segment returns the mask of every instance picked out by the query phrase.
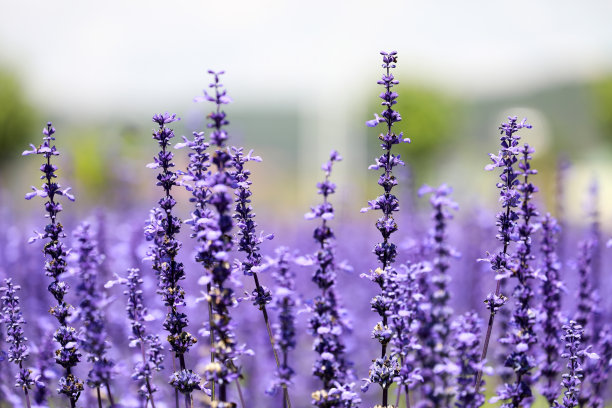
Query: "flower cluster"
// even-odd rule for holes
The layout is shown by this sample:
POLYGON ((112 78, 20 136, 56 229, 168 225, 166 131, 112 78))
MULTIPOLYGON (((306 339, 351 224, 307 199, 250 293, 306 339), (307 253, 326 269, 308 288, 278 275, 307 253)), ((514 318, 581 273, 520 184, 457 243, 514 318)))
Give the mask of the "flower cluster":
POLYGON ((112 406, 112 395, 109 384, 111 379, 114 362, 105 355, 109 345, 106 340, 107 336, 103 312, 101 308, 101 292, 98 286, 97 277, 102 258, 98 251, 97 243, 94 239, 90 223, 84 222, 73 233, 75 241, 74 250, 77 260, 76 271, 79 277, 79 282, 76 288, 76 294, 81 300, 78 310, 78 315, 82 323, 81 344, 83 351, 88 352, 88 360, 94 365, 88 374, 87 384, 92 388, 106 387, 112 406))
POLYGON ((518 227, 519 240, 516 246, 516 260, 517 266, 512 275, 518 281, 513 293, 516 303, 510 323, 510 329, 505 337, 499 340, 510 346, 510 352, 505 362, 505 366, 512 369, 517 377, 512 385, 507 383, 498 391, 498 399, 511 401, 501 406, 505 408, 516 407, 522 405, 523 401, 532 399, 531 385, 532 381, 531 372, 536 365, 532 347, 536 343, 535 326, 536 314, 532 306, 533 292, 530 281, 535 277, 533 263, 535 258, 531 250, 531 237, 536 227, 531 219, 538 216, 535 206, 532 201, 532 195, 538 190, 529 180, 529 176, 537 174, 537 171, 532 169, 530 165, 531 155, 535 150, 525 143, 520 150, 519 175, 523 177, 516 190, 522 194, 522 199, 519 214, 521 221, 518 227))
POLYGON ((374 119, 365 123, 369 127, 374 127, 383 122, 386 126, 386 131, 378 136, 384 153, 369 168, 375 170, 383 170, 377 183, 383 188, 384 193, 368 203, 369 207, 363 208, 362 212, 370 210, 381 210, 382 216, 376 221, 376 226, 384 240, 375 246, 374 252, 382 267, 369 274, 370 279, 379 284, 382 293, 373 298, 371 304, 374 311, 378 312, 382 320, 376 325, 374 336, 381 344, 381 358, 376 360, 371 367, 369 381, 380 385, 382 389, 382 405, 386 407, 388 398, 388 388, 392 381, 387 381, 388 368, 397 365, 396 360, 390 360, 386 352, 390 336, 387 336, 388 330, 388 311, 392 301, 388 289, 390 279, 395 273, 392 266, 397 254, 397 246, 389 241, 390 236, 399 229, 393 217, 393 213, 399 210, 399 200, 391 192, 397 181, 392 172, 394 167, 404 164, 399 155, 392 154, 391 150, 394 145, 411 141, 403 138, 403 132, 398 135, 393 131, 393 125, 401 120, 400 113, 393 109, 397 101, 398 94, 391 89, 399 83, 390 70, 396 67, 398 53, 394 51, 389 53, 381 52, 383 62, 382 66, 385 71, 378 84, 383 86, 385 90, 380 96, 384 109, 380 116, 376 113, 374 119))
POLYGON ((348 330, 350 324, 346 319, 340 305, 340 300, 335 288, 336 282, 335 236, 327 221, 334 219, 334 209, 328 197, 335 192, 336 186, 330 179, 333 164, 342 160, 340 154, 335 150, 330 153, 329 160, 322 165, 322 169, 325 175, 325 179, 317 184, 318 192, 323 198, 323 202, 315 206, 305 215, 305 219, 321 219, 321 224, 315 228, 313 236, 319 247, 313 257, 316 264, 316 268, 311 279, 317 286, 320 292, 312 301, 312 314, 309 320, 309 332, 315 337, 313 347, 318 355, 313 367, 313 374, 322 381, 322 389, 317 391, 319 396, 327 396, 317 399, 313 398, 313 404, 318 407, 353 406, 354 399, 344 400, 341 393, 337 396, 341 398, 338 402, 331 389, 339 386, 348 387, 347 383, 351 376, 349 368, 350 364, 346 359, 344 352, 345 348, 342 338, 348 330))
POLYGON ((544 381, 541 392, 551 406, 561 391, 557 380, 561 370, 557 357, 561 354, 563 347, 560 340, 561 334, 561 300, 562 286, 559 276, 560 263, 556 253, 558 228, 556 220, 548 213, 542 222, 543 235, 540 247, 544 257, 543 273, 545 278, 542 283, 540 292, 542 299, 541 309, 543 314, 541 325, 544 335, 542 339, 541 349, 543 350, 542 360, 540 364, 540 374, 544 381))
POLYGON ((5 287, 0 287, 0 301, 1 307, 0 322, 5 322, 6 328, 7 342, 10 344, 8 352, 8 361, 17 365, 19 370, 16 376, 15 386, 19 388, 23 389, 28 408, 30 406, 29 391, 35 383, 34 379, 31 377, 32 371, 23 364, 30 354, 26 344, 27 340, 22 327, 25 323, 22 313, 20 309, 18 292, 21 288, 17 285, 13 284, 11 279, 9 278, 4 280, 5 287))
POLYGON ((278 363, 276 377, 268 392, 274 394, 280 388, 287 389, 292 383, 292 378, 295 373, 293 369, 289 364, 289 352, 296 348, 296 313, 295 309, 298 303, 295 285, 295 273, 291 267, 294 257, 287 247, 280 247, 276 249, 276 257, 269 262, 270 265, 273 269, 273 276, 276 283, 273 306, 278 312, 278 323, 273 325, 273 334, 275 353, 278 363))
POLYGON ((480 360, 479 345, 479 339, 481 335, 480 327, 482 322, 478 317, 476 313, 471 312, 460 316, 457 320, 452 323, 451 327, 456 364, 458 367, 457 379, 456 400, 455 406, 458 408, 477 408, 483 405, 484 401, 482 382, 480 388, 476 388, 475 383, 477 374, 483 370, 484 362, 480 360))
POLYGON ((172 161, 174 154, 168 150, 172 139, 174 135, 174 131, 166 125, 178 120, 175 114, 170 115, 166 113, 154 115, 152 120, 160 126, 153 134, 153 139, 157 141, 161 149, 148 168, 161 168, 157 178, 157 185, 162 187, 165 194, 158 202, 160 210, 147 227, 145 232, 147 240, 152 240, 153 244, 148 253, 153 262, 153 267, 158 277, 158 290, 168 311, 164 324, 164 329, 169 332, 168 340, 172 349, 179 361, 180 369, 175 371, 172 376, 170 382, 176 390, 184 394, 186 407, 191 405, 191 392, 195 389, 199 389, 198 381, 192 381, 193 372, 186 369, 185 355, 197 341, 194 336, 184 330, 188 325, 187 315, 178 309, 185 305, 184 297, 185 293, 179 282, 185 278, 183 264, 176 259, 181 246, 176 237, 180 230, 181 221, 171 212, 176 203, 171 193, 172 187, 177 185, 177 174, 170 169, 175 166, 172 161), (186 380, 185 384, 180 380, 186 380))
POLYGON ((458 206, 449 196, 453 189, 444 184, 437 188, 433 188, 426 185, 419 190, 419 195, 431 194, 429 202, 433 209, 432 218, 435 224, 430 233, 430 240, 427 246, 433 251, 433 273, 431 277, 432 289, 426 292, 428 307, 428 313, 424 315, 423 327, 420 332, 424 350, 420 353, 423 366, 421 373, 424 382, 425 396, 435 407, 447 407, 452 399, 451 372, 447 369, 451 351, 449 345, 448 339, 450 332, 450 319, 454 311, 448 304, 450 297, 448 286, 450 279, 448 275, 449 259, 459 255, 448 243, 447 221, 454 218, 450 210, 457 210, 458 206))
POLYGON ((206 366, 205 377, 213 390, 218 384, 218 392, 212 395, 213 403, 224 406, 230 404, 227 400, 227 385, 237 379, 239 375, 233 361, 240 353, 236 345, 229 309, 235 305, 236 301, 233 289, 228 285, 232 270, 228 257, 234 244, 231 235, 233 224, 231 213, 232 197, 231 193, 236 183, 232 174, 232 158, 225 148, 228 135, 224 127, 229 124, 222 106, 231 102, 220 82, 220 75, 224 73, 209 71, 215 80, 209 86, 215 90, 214 96, 204 92, 204 99, 215 103, 216 109, 207 116, 211 120, 207 125, 212 131, 210 138, 211 142, 216 148, 210 159, 215 168, 203 183, 210 191, 210 196, 207 200, 207 205, 215 211, 207 211, 206 216, 193 221, 202 227, 197 236, 199 246, 197 250, 197 259, 206 268, 204 278, 200 280, 207 285, 206 297, 210 309, 209 334, 211 338, 211 349, 213 361, 206 366))
POLYGON ((139 346, 141 359, 134 367, 132 378, 140 383, 139 393, 146 401, 150 401, 153 408, 155 407, 153 394, 158 390, 152 382, 154 371, 160 372, 163 368, 163 359, 164 361, 163 347, 158 336, 151 334, 147 334, 145 320, 148 316, 148 311, 144 304, 142 287, 143 281, 137 268, 128 269, 128 276, 124 279, 119 279, 120 283, 127 286, 123 293, 127 298, 126 310, 131 329, 130 342, 130 346, 135 347, 139 346))
MULTIPOLYGON (((514 167, 517 162, 520 149, 519 142, 520 136, 515 134, 522 128, 531 128, 531 125, 527 124, 525 118, 522 122, 518 122, 517 117, 509 117, 507 122, 501 124, 499 128, 501 135, 500 142, 501 148, 498 155, 489 154, 493 163, 486 166, 485 170, 490 171, 498 167, 502 169, 500 176, 501 182, 496 183, 500 191, 500 201, 503 209, 496 216, 498 231, 496 237, 502 244, 503 248, 495 254, 491 254, 486 260, 490 263, 492 271, 496 274, 496 288, 494 293, 490 293, 485 299, 485 303, 490 312, 490 316, 481 357, 482 361, 486 356, 495 316, 506 302, 507 298, 502 292, 502 283, 506 277, 510 276, 512 270, 516 268, 515 261, 508 251, 510 243, 518 240, 518 215, 516 209, 521 203, 521 194, 517 187, 519 183, 519 174, 514 167)), ((478 389, 482 380, 482 372, 478 373, 477 380, 478 389)))
POLYGON ((65 376, 60 379, 58 393, 68 396, 72 408, 74 408, 83 388, 83 384, 72 372, 73 368, 77 365, 81 358, 78 348, 78 339, 75 329, 69 325, 69 319, 72 314, 72 307, 65 300, 69 287, 61 278, 67 268, 66 259, 68 252, 65 245, 61 240, 65 235, 63 225, 57 221, 58 215, 62 210, 62 205, 56 201, 60 195, 74 202, 74 196, 70 194, 70 188, 62 190, 60 185, 55 180, 57 167, 51 163, 51 157, 60 155, 55 146, 55 129, 50 121, 43 130, 43 143, 37 147, 31 144, 32 150, 23 151, 23 155, 39 154, 43 156, 45 161, 41 166, 43 185, 41 190, 32 186, 33 191, 24 197, 28 200, 36 196, 46 199, 45 205, 46 215, 49 221, 45 228, 44 233, 39 233, 29 241, 32 242, 42 238, 48 240, 44 247, 45 263, 45 274, 53 280, 48 289, 58 303, 50 309, 50 313, 56 318, 60 326, 54 334, 54 339, 59 345, 55 355, 56 362, 65 369, 65 376))
POLYGON ((578 406, 578 398, 580 391, 583 375, 582 361, 587 353, 586 349, 580 346, 583 344, 582 340, 583 328, 576 322, 572 320, 563 326, 564 334, 562 338, 565 343, 566 350, 561 357, 568 359, 567 367, 569 372, 563 375, 562 385, 565 389, 563 400, 562 404, 555 400, 552 406, 556 407, 573 408, 578 406))

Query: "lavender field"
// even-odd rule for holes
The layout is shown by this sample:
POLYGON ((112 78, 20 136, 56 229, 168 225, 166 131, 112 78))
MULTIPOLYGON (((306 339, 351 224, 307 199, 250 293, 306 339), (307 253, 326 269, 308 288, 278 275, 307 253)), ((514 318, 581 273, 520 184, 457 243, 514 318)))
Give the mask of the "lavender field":
POLYGON ((335 179, 345 162, 358 160, 352 150, 331 150, 320 167, 309 170, 319 180, 316 184, 257 187, 267 179, 255 177, 270 165, 257 146, 241 142, 233 133, 231 74, 209 70, 209 84, 195 101, 205 124, 186 137, 174 132, 182 114, 159 112, 152 114, 152 135, 141 134, 156 151, 151 160, 114 167, 145 172, 133 190, 112 193, 135 201, 98 206, 71 186, 63 158, 74 155, 56 122, 49 122, 23 146, 22 163, 41 172, 17 190, 2 190, 2 196, 25 196, 25 201, 2 199, 0 227, 0 407, 397 407, 603 407, 612 405, 612 303, 608 297, 612 240, 602 215, 601 180, 596 177, 580 191, 571 190, 572 162, 562 159, 546 173, 538 171, 539 156, 529 137, 540 123, 507 112, 504 121, 486 132, 500 141, 497 152, 477 151, 495 205, 475 191, 453 191, 453 185, 416 185, 418 167, 403 153, 420 144, 417 135, 411 140, 398 129, 416 113, 398 110, 401 57, 395 51, 379 53, 379 76, 371 80, 380 94, 371 98, 379 111, 359 121, 377 148, 363 165, 371 174, 362 190, 372 194, 368 199, 335 179), (306 192, 312 206, 286 212, 257 206, 260 192, 269 200, 289 205, 284 195, 295 189, 306 192), (459 207, 454 196, 477 196, 470 208, 459 207), (578 220, 567 215, 576 200, 585 204, 578 220))

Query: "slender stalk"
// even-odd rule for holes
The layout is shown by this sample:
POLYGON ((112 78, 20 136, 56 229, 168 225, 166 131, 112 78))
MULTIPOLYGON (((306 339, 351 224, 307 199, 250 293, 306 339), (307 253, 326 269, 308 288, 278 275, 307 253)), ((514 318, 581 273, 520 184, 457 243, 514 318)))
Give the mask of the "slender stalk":
POLYGON ((25 397, 26 401, 26 404, 27 408, 31 408, 31 404, 29 395, 28 390, 27 388, 24 388, 25 397))
MULTIPOLYGON (((156 408, 155 407, 152 390, 149 379, 147 376, 145 379, 145 383, 149 397, 147 400, 147 404, 148 406, 148 402, 150 399, 152 408, 156 408)), ((140 341, 141 347, 142 360, 143 364, 146 364, 146 360, 144 344, 144 341, 141 337, 140 341)), ((146 404, 145 407, 146 408, 146 404)))
MULTIPOLYGON (((214 346, 213 324, 212 323, 213 315, 212 304, 209 302, 207 302, 207 305, 209 317, 209 326, 210 348, 210 355, 211 363, 215 361, 214 346)), ((215 382, 212 382, 211 387, 211 400, 215 400, 216 390, 216 386, 215 382)), ((210 293, 211 289, 211 285, 210 282, 207 286, 207 293, 210 293)))
POLYGON ((102 404, 100 388, 99 386, 97 387, 96 388, 97 397, 98 407, 101 408, 102 408, 102 404))

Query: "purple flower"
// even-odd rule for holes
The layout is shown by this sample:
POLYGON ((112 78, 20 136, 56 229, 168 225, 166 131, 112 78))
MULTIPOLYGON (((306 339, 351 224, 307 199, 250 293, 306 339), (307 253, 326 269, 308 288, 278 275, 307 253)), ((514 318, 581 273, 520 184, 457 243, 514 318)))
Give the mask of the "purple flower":
MULTIPOLYGON (((501 135, 500 142, 501 148, 497 156, 490 154, 493 163, 484 168, 489 171, 498 167, 502 169, 500 176, 501 182, 496 184, 500 191, 500 200, 503 210, 497 214, 497 221, 498 233, 496 237, 502 244, 503 248, 486 259, 490 264, 492 269, 496 274, 496 288, 494 293, 488 295, 485 302, 490 312, 490 317, 485 338, 481 359, 485 359, 495 316, 506 301, 504 285, 505 278, 511 274, 511 270, 515 267, 513 257, 509 255, 509 247, 512 242, 518 241, 519 237, 518 230, 518 222, 519 216, 516 210, 521 200, 521 195, 517 188, 519 182, 518 178, 519 174, 514 167, 518 160, 517 157, 520 152, 519 141, 521 137, 515 134, 522 128, 530 128, 525 119, 518 124, 516 117, 509 117, 509 122, 501 124, 499 128, 501 135)), ((482 370, 477 375, 477 389, 480 389, 480 384, 482 380, 482 370)))
POLYGON ((560 393, 560 386, 558 382, 558 377, 561 371, 558 358, 562 351, 563 347, 560 340, 561 336, 561 319, 560 315, 562 286, 559 276, 560 262, 557 256, 557 237, 559 229, 555 219, 548 213, 542 223, 543 235, 540 248, 544 257, 543 271, 545 278, 541 285, 540 294, 543 300, 541 306, 543 316, 541 324, 543 335, 541 348, 543 352, 542 359, 540 363, 540 374, 544 381, 541 392, 551 406, 560 393))
POLYGON ((98 251, 97 243, 94 239, 90 224, 85 222, 80 225, 74 232, 75 243, 74 249, 77 260, 76 271, 80 280, 75 292, 81 300, 78 310, 78 315, 83 325, 80 344, 83 350, 88 353, 88 359, 94 367, 89 371, 87 383, 92 388, 106 387, 112 406, 112 396, 109 383, 112 377, 114 362, 106 356, 106 351, 109 346, 106 340, 108 336, 105 329, 104 314, 101 307, 101 296, 97 281, 97 277, 102 258, 98 251))
POLYGON ((425 397, 436 407, 447 407, 450 403, 454 391, 451 385, 452 373, 447 369, 450 356, 450 347, 448 339, 450 332, 450 318, 454 310, 448 305, 450 295, 447 287, 450 280, 447 271, 450 267, 449 258, 458 256, 457 252, 447 243, 447 221, 453 218, 451 210, 456 210, 458 206, 449 196, 453 189, 444 184, 437 188, 433 188, 426 185, 419 190, 419 195, 430 194, 430 201, 433 211, 431 218, 434 222, 427 245, 433 252, 433 273, 431 277, 432 289, 424 293, 427 297, 426 301, 430 306, 429 313, 424 313, 422 329, 419 331, 424 350, 420 354, 420 358, 423 362, 421 373, 423 377, 425 397))
POLYGON ((119 282, 127 287, 123 292, 127 299, 127 304, 126 309, 131 328, 130 342, 130 346, 135 347, 140 346, 141 361, 135 365, 132 378, 140 383, 139 394, 148 401, 150 401, 153 407, 155 406, 153 394, 158 390, 152 383, 153 371, 162 371, 164 358, 163 347, 157 335, 148 335, 146 330, 145 319, 148 314, 148 311, 144 304, 142 287, 143 281, 140 275, 139 269, 133 268, 128 270, 128 275, 126 279, 120 278, 119 282))
MULTIPOLYGON (((392 172, 394 167, 403 164, 399 156, 391 153, 392 145, 411 141, 403 138, 402 132, 398 136, 393 130, 393 125, 401 120, 401 115, 392 108, 397 102, 397 93, 393 92, 392 88, 399 83, 394 77, 389 70, 396 67, 397 53, 394 51, 390 53, 381 52, 383 62, 382 66, 385 72, 378 83, 384 87, 384 91, 380 96, 384 109, 380 115, 376 115, 374 120, 366 122, 367 126, 374 127, 381 123, 386 123, 386 130, 378 136, 384 152, 370 168, 375 170, 382 169, 383 173, 379 177, 378 184, 383 188, 384 194, 369 202, 369 208, 363 208, 362 212, 370 210, 381 210, 382 216, 378 219, 376 226, 384 240, 375 246, 374 251, 382 267, 371 273, 369 278, 378 283, 382 292, 378 300, 391 299, 388 281, 395 273, 392 266, 397 254, 397 246, 389 241, 391 234, 397 230, 397 225, 393 218, 393 213, 399 210, 399 200, 391 192, 397 181, 392 172), (372 279, 372 275, 377 275, 380 277, 372 279)), ((377 359, 371 367, 368 383, 378 383, 382 389, 382 406, 388 406, 388 389, 392 382, 381 372, 399 364, 387 355, 387 347, 390 337, 375 335, 381 344, 381 358, 377 359)), ((381 329, 374 333, 385 333, 388 328, 388 307, 390 303, 386 301, 373 300, 372 307, 381 317, 382 321, 376 325, 381 329)))
POLYGON ((581 338, 582 338, 583 328, 576 322, 572 320, 567 324, 562 327, 565 332, 562 338, 564 340, 566 350, 561 356, 568 360, 567 367, 569 372, 563 375, 562 385, 565 389, 563 400, 562 404, 555 400, 553 407, 575 408, 578 404, 578 398, 580 391, 583 375, 582 361, 588 354, 587 350, 580 346, 583 344, 581 338))
POLYGON ((22 155, 38 154, 44 156, 45 160, 40 168, 44 182, 41 191, 33 187, 34 193, 26 194, 26 199, 30 199, 36 195, 46 199, 45 206, 49 223, 45 228, 44 232, 31 239, 30 243, 40 239, 49 239, 43 250, 45 257, 45 274, 53 280, 48 289, 58 303, 50 309, 50 313, 55 317, 60 325, 54 336, 55 341, 59 343, 60 348, 56 352, 56 362, 65 368, 65 376, 60 379, 58 392, 67 396, 70 400, 71 407, 74 408, 83 388, 82 382, 72 373, 72 369, 77 365, 80 360, 81 355, 78 350, 78 340, 73 334, 75 330, 67 324, 73 308, 66 302, 65 297, 69 288, 65 282, 60 280, 66 269, 66 258, 69 253, 61 239, 65 236, 62 224, 57 221, 58 215, 62 210, 61 204, 56 201, 58 196, 64 196, 74 202, 74 198, 69 192, 70 188, 62 190, 60 185, 55 181, 57 167, 51 163, 51 158, 60 154, 53 143, 55 139, 55 130, 50 121, 43 130, 43 143, 38 147, 32 146, 32 151, 25 151, 22 155), (71 337, 70 341, 65 340, 67 335, 71 337))
POLYGON ((320 225, 316 227, 313 235, 319 249, 313 256, 316 267, 311 280, 316 284, 320 292, 312 301, 310 308, 312 312, 309 322, 309 332, 314 338, 313 348, 318 355, 313 366, 313 374, 322 381, 322 388, 314 393, 321 397, 317 400, 313 395, 313 404, 320 407, 339 406, 352 407, 355 400, 351 399, 345 401, 340 405, 330 405, 330 393, 333 399, 332 388, 343 387, 348 387, 349 393, 351 389, 348 382, 352 376, 350 369, 351 364, 345 356, 345 347, 343 339, 349 330, 350 324, 347 320, 341 306, 341 300, 336 291, 336 278, 335 239, 334 234, 328 223, 334 217, 334 209, 329 200, 330 195, 335 192, 336 186, 330 179, 334 163, 343 159, 335 149, 330 154, 330 159, 321 166, 326 178, 317 184, 318 193, 323 196, 323 202, 311 208, 310 212, 305 215, 306 219, 320 219, 320 225))
POLYGON ((296 345, 296 313, 295 309, 299 302, 295 289, 295 273, 292 269, 290 264, 293 260, 293 254, 285 247, 279 247, 276 251, 276 257, 269 262, 269 266, 273 268, 273 276, 276 283, 276 288, 273 306, 278 312, 278 323, 273 325, 273 331, 275 352, 275 357, 279 362, 276 372, 276 378, 267 392, 274 395, 279 388, 287 389, 292 383, 292 378, 295 373, 293 369, 289 364, 289 352, 295 349, 296 345))
POLYGON ((521 158, 519 164, 520 174, 523 178, 516 188, 522 195, 522 199, 519 213, 521 221, 518 227, 519 240, 517 244, 516 255, 517 266, 512 275, 518 280, 512 296, 517 300, 509 325, 509 329, 505 336, 499 341, 509 346, 510 352, 505 361, 505 366, 512 369, 516 375, 515 382, 511 384, 506 383, 498 393, 499 399, 512 401, 501 406, 509 408, 520 406, 524 400, 531 401, 532 397, 531 385, 533 381, 531 373, 536 364, 532 346, 536 343, 535 326, 535 312, 532 307, 533 293, 531 281, 535 276, 533 264, 535 257, 531 251, 531 237, 536 227, 531 218, 539 216, 532 201, 533 194, 539 190, 529 180, 529 176, 537 174, 536 170, 531 169, 530 162, 534 149, 525 143, 520 150, 521 158))
POLYGON ((475 381, 478 373, 484 369, 484 361, 480 361, 480 346, 479 339, 481 335, 480 329, 482 322, 475 313, 471 312, 458 317, 451 325, 453 352, 458 369, 455 407, 460 408, 476 408, 481 407, 484 403, 484 399, 482 383, 480 389, 476 388, 475 381))
POLYGON ((1 307, 0 321, 5 322, 6 328, 7 342, 10 344, 8 352, 8 361, 16 364, 19 370, 16 376, 15 386, 23 390, 28 408, 30 404, 29 391, 35 383, 34 379, 31 376, 32 371, 28 368, 24 367, 24 361, 29 357, 29 352, 26 343, 28 339, 26 338, 22 327, 25 323, 20 307, 19 300, 17 293, 21 288, 17 285, 13 285, 12 280, 9 278, 4 280, 4 286, 0 288, 1 295, 0 300, 1 307))
POLYGON ((196 201, 196 208, 202 211, 192 213, 192 219, 188 221, 192 226, 192 237, 197 239, 196 260, 202 264, 205 275, 199 280, 206 285, 206 298, 209 309, 209 332, 211 343, 211 362, 206 366, 204 376, 210 387, 216 391, 212 393, 213 402, 221 406, 228 403, 227 385, 239 378, 239 373, 234 361, 241 353, 241 349, 237 347, 229 309, 237 303, 233 290, 228 284, 233 270, 228 260, 233 247, 232 231, 234 224, 230 213, 233 200, 231 194, 237 183, 231 171, 233 166, 232 157, 225 147, 228 135, 224 127, 229 123, 220 107, 230 101, 218 77, 224 72, 212 73, 215 81, 209 86, 215 90, 215 95, 205 98, 216 104, 216 109, 208 115, 210 121, 206 126, 212 130, 210 141, 217 149, 209 156, 214 169, 202 179, 195 181, 210 192, 202 192, 200 196, 207 197, 200 202, 196 201))
POLYGON ((176 202, 171 193, 171 189, 178 184, 177 174, 170 169, 175 166, 172 160, 174 156, 172 152, 168 150, 174 134, 173 130, 164 126, 179 119, 174 115, 165 114, 155 115, 152 120, 160 126, 153 134, 153 139, 157 141, 161 149, 151 165, 147 167, 161 169, 157 176, 157 185, 162 187, 165 194, 158 202, 159 206, 152 214, 149 224, 145 229, 145 235, 147 239, 153 241, 153 245, 149 248, 147 255, 152 260, 154 269, 158 278, 158 291, 168 311, 163 326, 169 334, 167 338, 173 351, 178 359, 180 368, 176 370, 170 382, 177 392, 185 392, 185 407, 191 406, 190 385, 180 381, 191 377, 183 375, 186 369, 185 355, 193 345, 197 342, 196 338, 185 330, 188 325, 187 315, 179 309, 185 306, 184 293, 179 281, 186 279, 183 264, 176 259, 182 245, 176 237, 180 230, 181 221, 172 212, 176 202))

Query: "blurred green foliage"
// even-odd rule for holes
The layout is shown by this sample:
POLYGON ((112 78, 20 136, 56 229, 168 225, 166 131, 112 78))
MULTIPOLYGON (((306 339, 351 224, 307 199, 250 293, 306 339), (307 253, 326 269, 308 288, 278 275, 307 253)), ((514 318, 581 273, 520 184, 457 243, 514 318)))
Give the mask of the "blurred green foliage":
MULTIPOLYGON (((395 125, 395 132, 403 132, 404 136, 411 139, 411 144, 401 144, 394 148, 394 152, 401 154, 402 158, 410 162, 413 168, 426 169, 431 169, 434 157, 443 152, 448 152, 450 145, 457 143, 457 133, 463 126, 460 120, 463 107, 462 103, 451 96, 441 91, 421 86, 410 84, 401 84, 393 88, 399 95, 398 102, 394 107, 402 116, 402 121, 395 125)), ((376 152, 380 149, 378 139, 368 136, 368 150, 376 152)), ((370 110, 380 114, 382 107, 378 103, 378 107, 371 105, 370 110)), ((382 124, 377 127, 378 133, 384 132, 382 124)))
MULTIPOLYGON (((0 167, 6 166, 8 159, 18 157, 18 153, 26 149, 33 132, 36 128, 37 116, 35 111, 25 98, 22 88, 16 76, 7 70, 0 68, 0 167)), ((43 125, 40 125, 41 130, 43 125)))
POLYGON ((609 76, 594 82, 591 86, 591 90, 595 101, 594 114, 603 140, 604 140, 608 143, 612 143, 612 76, 609 76))

